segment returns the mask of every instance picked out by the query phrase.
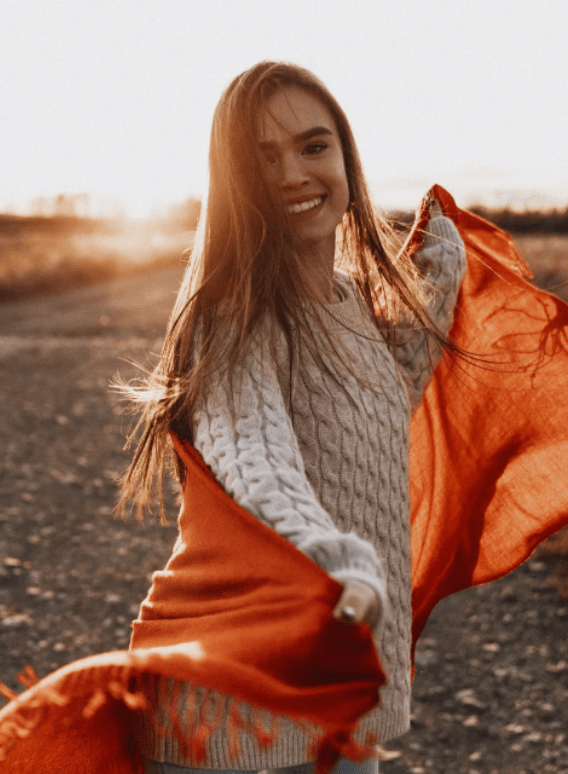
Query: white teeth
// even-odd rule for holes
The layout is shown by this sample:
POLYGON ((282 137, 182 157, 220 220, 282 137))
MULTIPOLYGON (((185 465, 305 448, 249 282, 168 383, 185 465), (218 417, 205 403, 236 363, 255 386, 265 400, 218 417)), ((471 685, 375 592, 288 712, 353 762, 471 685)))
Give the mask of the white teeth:
POLYGON ((306 211, 315 207, 319 205, 323 201, 323 197, 322 196, 306 202, 296 204, 288 205, 286 209, 288 214, 297 214, 306 211))

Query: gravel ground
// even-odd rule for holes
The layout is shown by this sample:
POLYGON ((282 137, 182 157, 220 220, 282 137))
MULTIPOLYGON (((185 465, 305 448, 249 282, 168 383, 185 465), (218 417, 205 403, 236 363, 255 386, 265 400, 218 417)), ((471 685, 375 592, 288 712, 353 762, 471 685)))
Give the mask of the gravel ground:
MULTIPOLYGON (((124 433, 129 422, 107 387, 118 371, 128 378, 135 371, 125 360, 147 361, 148 353, 157 351, 179 277, 179 270, 170 270, 132 280, 0 308, 0 358, 2 369, 0 444, 6 453, 0 481, 0 677, 11 688, 17 687, 14 677, 24 664, 32 664, 40 676, 70 661, 97 652, 127 647, 131 622, 149 585, 151 572, 163 566, 175 539, 175 504, 168 494, 169 527, 161 527, 155 522, 118 521, 111 515, 117 496, 117 478, 125 468, 124 433)), ((568 610, 566 568, 558 554, 565 546, 551 540, 531 560, 503 580, 444 599, 431 617, 418 648, 411 732, 388 745, 397 757, 381 766, 384 774, 460 772, 486 774, 568 773, 568 610)))

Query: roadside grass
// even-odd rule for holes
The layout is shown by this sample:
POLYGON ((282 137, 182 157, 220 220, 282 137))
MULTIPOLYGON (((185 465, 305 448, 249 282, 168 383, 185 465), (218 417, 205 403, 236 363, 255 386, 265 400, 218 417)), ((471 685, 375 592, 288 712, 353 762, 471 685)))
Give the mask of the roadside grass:
POLYGON ((192 244, 193 232, 166 228, 149 221, 131 222, 126 221, 111 228, 99 227, 88 229, 45 229, 34 227, 12 230, 0 228, 0 302, 23 299, 113 280, 145 272, 153 269, 182 263, 185 250, 192 244))

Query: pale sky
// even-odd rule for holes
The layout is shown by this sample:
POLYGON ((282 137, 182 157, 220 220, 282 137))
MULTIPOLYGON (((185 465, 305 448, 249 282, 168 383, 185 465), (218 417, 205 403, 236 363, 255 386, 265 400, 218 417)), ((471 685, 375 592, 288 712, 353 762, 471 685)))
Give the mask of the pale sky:
POLYGON ((206 185, 206 159, 211 115, 222 90, 235 75, 261 59, 283 59, 307 66, 322 78, 341 103, 351 121, 377 202, 384 206, 416 206, 423 192, 435 181, 447 187, 462 204, 477 196, 491 203, 513 203, 539 195, 541 204, 568 203, 568 0, 388 0, 46 0, 2 0, 0 30, 0 209, 11 207, 23 212, 33 196, 88 192, 95 197, 120 199, 131 214, 142 214, 157 206, 202 194, 206 185))

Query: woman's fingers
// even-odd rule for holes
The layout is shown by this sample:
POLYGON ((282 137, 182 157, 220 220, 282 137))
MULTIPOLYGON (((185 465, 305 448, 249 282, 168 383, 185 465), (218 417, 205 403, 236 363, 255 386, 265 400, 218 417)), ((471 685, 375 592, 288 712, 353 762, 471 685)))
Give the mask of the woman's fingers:
POLYGON ((377 613, 378 602, 376 594, 370 586, 362 581, 349 579, 345 581, 342 593, 333 612, 335 618, 348 624, 355 624, 363 622, 370 622, 376 617, 377 613))
POLYGON ((430 216, 434 217, 443 216, 443 211, 441 206, 437 200, 433 198, 430 198, 429 207, 430 216))

